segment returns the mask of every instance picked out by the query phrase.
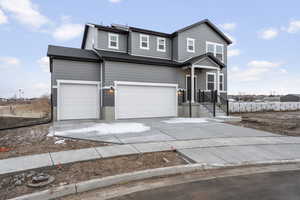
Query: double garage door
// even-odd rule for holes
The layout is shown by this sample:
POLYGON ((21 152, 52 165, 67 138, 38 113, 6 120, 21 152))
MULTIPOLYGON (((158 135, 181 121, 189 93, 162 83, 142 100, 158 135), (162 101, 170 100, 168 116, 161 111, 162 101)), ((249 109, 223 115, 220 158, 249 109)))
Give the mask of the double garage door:
POLYGON ((124 82, 115 82, 115 86, 116 90, 115 95, 115 119, 138 118, 164 117, 177 116, 177 84, 170 84, 148 83, 124 82))
MULTIPOLYGON (((118 119, 139 118, 166 117, 177 116, 177 84, 142 83, 134 82, 115 82, 115 118, 118 119)), ((79 119, 99 119, 100 113, 100 96, 99 85, 83 83, 79 84, 73 83, 59 83, 58 110, 58 120, 79 119)))

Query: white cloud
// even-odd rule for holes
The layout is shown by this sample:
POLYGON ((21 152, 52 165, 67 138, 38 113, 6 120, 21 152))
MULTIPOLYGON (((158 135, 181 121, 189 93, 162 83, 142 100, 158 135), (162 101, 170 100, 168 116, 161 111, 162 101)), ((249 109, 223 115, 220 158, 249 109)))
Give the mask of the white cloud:
POLYGON ((230 57, 236 56, 240 55, 240 50, 238 49, 229 49, 227 54, 229 58, 230 57))
POLYGON ((259 37, 263 39, 268 40, 273 39, 278 36, 278 30, 273 28, 268 28, 270 29, 266 29, 260 32, 259 33, 259 37))
POLYGON ((122 1, 123 0, 108 0, 113 3, 118 3, 122 1))
POLYGON ((1 9, 0 12, 0 24, 4 24, 9 22, 8 21, 7 17, 1 9))
POLYGON ((230 79, 238 82, 253 81, 261 80, 263 77, 275 68, 279 67, 283 64, 280 62, 260 61, 254 60, 252 61, 251 61, 246 65, 248 66, 247 68, 242 70, 240 69, 234 70, 236 71, 231 70, 229 77, 230 79))
POLYGON ((235 30, 237 25, 235 24, 237 23, 225 23, 221 25, 222 28, 227 31, 231 31, 235 30))
POLYGON ((37 5, 32 3, 31 0, 0 0, 0 7, 4 10, 11 13, 14 18, 22 24, 27 25, 34 28, 39 28, 44 25, 50 22, 50 20, 45 16, 40 13, 37 5))
POLYGON ((296 32, 300 31, 300 20, 296 21, 298 20, 293 20, 295 21, 291 21, 289 24, 288 28, 285 30, 289 33, 298 33, 296 32))
POLYGON ((284 73, 288 73, 286 69, 281 69, 279 70, 280 72, 286 74, 284 73))
POLYGON ((40 90, 46 91, 44 92, 50 91, 50 84, 48 83, 38 82, 40 83, 36 83, 33 85, 33 89, 40 90))
POLYGON ((49 72, 49 58, 45 56, 46 57, 43 57, 38 60, 37 61, 37 62, 42 70, 42 71, 47 72, 49 72))
POLYGON ((21 62, 20 61, 18 58, 12 57, 0 57, 0 69, 3 70, 7 70, 14 69, 14 68, 19 66, 21 62))
POLYGON ((84 29, 83 25, 79 24, 66 23, 68 24, 63 24, 55 29, 52 35, 57 40, 61 41, 65 41, 73 39, 81 35, 84 29))

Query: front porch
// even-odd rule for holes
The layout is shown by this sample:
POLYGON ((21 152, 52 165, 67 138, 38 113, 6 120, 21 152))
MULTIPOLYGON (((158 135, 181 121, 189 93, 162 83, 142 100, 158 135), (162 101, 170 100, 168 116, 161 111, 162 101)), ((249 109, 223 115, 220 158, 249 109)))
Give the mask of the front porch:
POLYGON ((184 75, 184 88, 180 88, 178 93, 179 101, 179 116, 190 117, 213 117, 223 115, 229 115, 228 111, 227 90, 227 71, 226 66, 215 58, 208 54, 198 57, 192 58, 188 61, 190 64, 182 68, 184 75))

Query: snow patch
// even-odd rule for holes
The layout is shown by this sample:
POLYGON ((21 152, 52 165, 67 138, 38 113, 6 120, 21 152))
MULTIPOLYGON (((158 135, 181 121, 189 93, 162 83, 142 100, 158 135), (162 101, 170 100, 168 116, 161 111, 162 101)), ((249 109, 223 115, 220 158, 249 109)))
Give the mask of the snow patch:
POLYGON ((173 118, 166 121, 162 121, 165 123, 169 123, 171 124, 178 123, 204 123, 208 122, 207 119, 208 118, 173 118))
POLYGON ((55 140, 55 144, 65 144, 65 139, 60 139, 56 141, 55 140))
POLYGON ((98 124, 84 128, 61 131, 55 132, 55 135, 62 136, 67 136, 71 134, 73 135, 76 134, 88 133, 96 135, 103 135, 116 134, 133 133, 142 132, 150 130, 150 127, 143 125, 145 124, 137 123, 100 123, 102 124, 98 124))

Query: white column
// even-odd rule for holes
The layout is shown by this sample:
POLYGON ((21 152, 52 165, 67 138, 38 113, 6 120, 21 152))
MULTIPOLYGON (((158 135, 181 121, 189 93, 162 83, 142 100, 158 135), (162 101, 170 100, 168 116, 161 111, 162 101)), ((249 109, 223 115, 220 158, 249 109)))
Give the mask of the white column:
POLYGON ((195 84, 194 81, 194 67, 192 64, 191 69, 191 103, 194 103, 194 87, 195 89, 194 84, 195 84))

